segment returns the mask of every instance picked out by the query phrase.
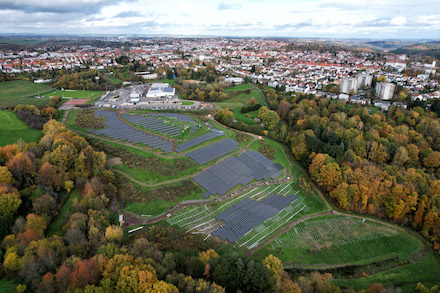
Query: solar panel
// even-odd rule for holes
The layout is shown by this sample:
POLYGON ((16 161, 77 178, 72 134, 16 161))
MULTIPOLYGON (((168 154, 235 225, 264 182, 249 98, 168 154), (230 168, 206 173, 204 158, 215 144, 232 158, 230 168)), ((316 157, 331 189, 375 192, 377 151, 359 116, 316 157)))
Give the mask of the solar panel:
POLYGON ((281 165, 274 163, 258 152, 248 151, 239 156, 238 158, 232 156, 228 158, 195 177, 193 178, 196 183, 203 187, 206 191, 212 195, 217 194, 222 196, 239 184, 244 186, 253 180, 259 180, 263 179, 267 180, 271 178, 275 179, 281 175, 283 167, 281 165))
POLYGON ((211 233, 213 236, 218 237, 223 240, 227 240, 232 243, 236 241, 260 224, 277 214, 283 209, 289 205, 297 199, 296 195, 291 195, 286 197, 280 196, 275 194, 259 202, 258 201, 247 198, 232 206, 216 216, 216 220, 225 222, 225 225, 215 230, 211 233))
POLYGON ((107 128, 91 131, 97 135, 104 135, 116 139, 125 140, 134 144, 138 143, 142 143, 152 148, 159 148, 165 152, 171 152, 174 148, 174 142, 167 140, 155 135, 147 134, 142 131, 138 129, 133 128, 126 124, 117 117, 117 112, 109 111, 97 110, 95 113, 96 116, 106 117, 107 119, 106 123, 107 128))
POLYGON ((202 165, 221 157, 229 153, 238 149, 239 143, 229 138, 224 140, 223 140, 189 153, 186 156, 194 160, 197 164, 202 165))

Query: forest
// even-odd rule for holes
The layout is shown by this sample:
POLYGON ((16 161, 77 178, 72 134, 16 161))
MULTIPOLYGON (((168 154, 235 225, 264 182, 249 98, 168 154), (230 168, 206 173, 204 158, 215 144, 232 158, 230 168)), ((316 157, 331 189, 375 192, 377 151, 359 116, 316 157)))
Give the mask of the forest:
POLYGON ((368 213, 393 222, 412 227, 430 241, 435 250, 440 251, 440 221, 439 217, 440 197, 440 126, 438 115, 433 111, 419 107, 406 110, 392 106, 385 114, 373 107, 354 105, 342 101, 318 98, 312 95, 289 95, 269 89, 266 94, 269 105, 277 112, 282 122, 278 127, 277 131, 269 132, 270 135, 288 145, 297 161, 308 168, 311 177, 342 210, 368 213))
MULTIPOLYGON (((204 242, 201 235, 186 234, 179 229, 160 225, 151 225, 136 235, 128 235, 117 223, 118 213, 112 207, 111 203, 119 195, 118 178, 108 167, 106 153, 96 150, 84 139, 47 115, 48 122, 42 127, 44 135, 38 143, 26 143, 22 141, 0 148, 0 219, 1 255, 0 276, 17 283, 16 292, 270 292, 331 292, 341 292, 339 287, 332 285, 332 274, 314 273, 294 279, 284 269, 280 260, 270 254, 262 262, 236 254, 213 239, 204 242), (67 202, 71 202, 71 213, 67 217, 62 208, 67 202)), ((35 115, 39 115, 33 106, 17 106, 17 111, 28 111, 35 115)))

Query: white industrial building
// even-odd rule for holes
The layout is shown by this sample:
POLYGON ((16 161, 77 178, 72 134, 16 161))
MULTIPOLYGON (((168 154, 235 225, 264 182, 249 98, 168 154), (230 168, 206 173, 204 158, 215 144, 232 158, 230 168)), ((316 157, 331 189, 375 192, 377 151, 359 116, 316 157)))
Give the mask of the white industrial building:
POLYGON ((240 77, 227 77, 226 79, 225 77, 225 82, 239 84, 239 83, 243 83, 244 81, 244 79, 240 77))
POLYGON ((376 96, 381 99, 384 100, 391 100, 394 95, 396 85, 392 83, 388 83, 382 82, 384 83, 377 83, 376 86, 376 96))
POLYGON ((148 98, 165 98, 169 99, 175 97, 175 88, 171 88, 168 83, 153 83, 146 96, 148 98))

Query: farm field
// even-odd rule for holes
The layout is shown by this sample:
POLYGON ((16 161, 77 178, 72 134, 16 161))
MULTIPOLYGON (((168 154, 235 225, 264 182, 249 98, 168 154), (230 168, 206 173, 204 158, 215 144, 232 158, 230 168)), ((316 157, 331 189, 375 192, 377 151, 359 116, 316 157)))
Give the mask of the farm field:
POLYGON ((37 98, 31 97, 37 95, 42 95, 48 92, 53 91, 53 88, 47 85, 43 84, 37 84, 30 81, 20 80, 16 80, 14 81, 9 81, 0 83, 0 107, 11 107, 15 106, 19 104, 30 104, 39 106, 40 105, 46 105, 49 100, 48 97, 37 98))
POLYGON ((15 143, 18 139, 22 139, 26 142, 37 142, 43 135, 40 130, 32 129, 14 113, 7 111, 0 111, 0 146, 2 146, 15 143))

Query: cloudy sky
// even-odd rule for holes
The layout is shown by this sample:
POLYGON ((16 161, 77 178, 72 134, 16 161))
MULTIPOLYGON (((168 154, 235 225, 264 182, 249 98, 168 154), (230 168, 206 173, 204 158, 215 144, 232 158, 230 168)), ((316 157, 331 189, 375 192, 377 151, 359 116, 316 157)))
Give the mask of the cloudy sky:
POLYGON ((346 38, 423 38, 440 39, 440 7, 439 0, 264 0, 228 0, 224 1, 206 0, 26 0, 0 0, 0 33, 72 34, 119 34, 148 35, 164 34, 173 35, 260 36, 346 38))

